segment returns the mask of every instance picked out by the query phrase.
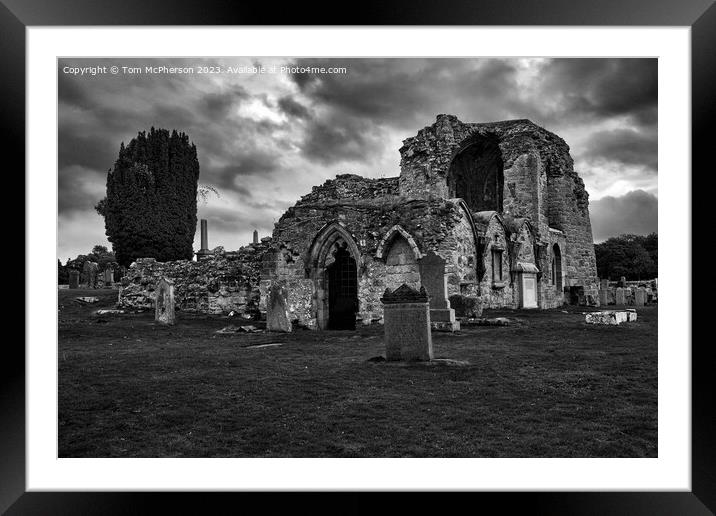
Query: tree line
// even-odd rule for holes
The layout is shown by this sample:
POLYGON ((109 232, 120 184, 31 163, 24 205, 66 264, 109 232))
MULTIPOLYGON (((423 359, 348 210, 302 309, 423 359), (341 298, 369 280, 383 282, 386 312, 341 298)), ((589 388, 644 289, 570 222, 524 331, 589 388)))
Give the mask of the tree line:
POLYGON ((603 279, 618 280, 623 276, 630 281, 653 279, 658 277, 658 236, 656 232, 645 236, 640 235, 626 234, 610 238, 604 242, 595 245, 595 250, 598 276, 603 279))

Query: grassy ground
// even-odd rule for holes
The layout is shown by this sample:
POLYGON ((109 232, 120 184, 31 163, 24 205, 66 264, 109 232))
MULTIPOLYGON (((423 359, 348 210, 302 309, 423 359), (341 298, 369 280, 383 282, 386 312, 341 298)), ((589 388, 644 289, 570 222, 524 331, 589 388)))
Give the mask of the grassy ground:
POLYGON ((638 308, 638 320, 615 327, 586 325, 581 307, 542 311, 486 311, 484 316, 506 316, 513 320, 509 327, 470 327, 457 334, 433 333, 435 356, 458 361, 434 364, 397 364, 368 360, 384 354, 381 325, 352 332, 298 330, 291 334, 215 334, 228 323, 227 318, 178 314, 178 324, 170 328, 153 323, 153 313, 97 316, 96 309, 113 307, 117 291, 60 290, 59 295, 59 456, 66 457, 649 457, 657 456, 657 308, 638 308), (83 307, 72 299, 82 295, 99 295, 101 302, 83 307))

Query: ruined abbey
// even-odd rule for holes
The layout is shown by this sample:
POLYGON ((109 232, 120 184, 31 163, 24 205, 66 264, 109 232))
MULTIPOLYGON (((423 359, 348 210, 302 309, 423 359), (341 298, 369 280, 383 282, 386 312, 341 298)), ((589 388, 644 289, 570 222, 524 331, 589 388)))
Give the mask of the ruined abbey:
POLYGON ((309 328, 342 329, 383 321, 382 295, 405 284, 418 289, 424 285, 430 295, 444 289, 444 297, 466 306, 476 303, 485 308, 551 308, 589 298, 598 281, 586 189, 575 171, 567 144, 561 138, 525 119, 488 123, 465 123, 450 115, 439 115, 434 123, 403 142, 399 177, 371 179, 345 173, 316 187, 285 212, 275 226, 273 235, 232 252, 201 250, 196 261, 158 263, 150 259, 136 260, 124 278, 119 300, 123 306, 151 306, 154 285, 164 276, 175 283, 177 309, 216 313, 236 312, 258 317, 266 314, 272 289, 281 289, 290 321, 309 328))

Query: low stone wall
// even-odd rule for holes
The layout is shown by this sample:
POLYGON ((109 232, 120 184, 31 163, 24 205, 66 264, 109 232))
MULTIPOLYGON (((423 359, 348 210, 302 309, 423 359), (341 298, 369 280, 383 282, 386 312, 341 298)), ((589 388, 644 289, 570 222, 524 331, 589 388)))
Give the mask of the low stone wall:
POLYGON ((235 252, 225 253, 220 249, 210 256, 195 261, 185 260, 166 262, 158 262, 152 258, 138 259, 130 266, 122 280, 118 298, 118 307, 125 309, 154 309, 156 294, 155 289, 162 276, 174 282, 176 310, 214 314, 227 314, 233 311, 259 318, 261 258, 268 246, 268 241, 247 246, 235 252))

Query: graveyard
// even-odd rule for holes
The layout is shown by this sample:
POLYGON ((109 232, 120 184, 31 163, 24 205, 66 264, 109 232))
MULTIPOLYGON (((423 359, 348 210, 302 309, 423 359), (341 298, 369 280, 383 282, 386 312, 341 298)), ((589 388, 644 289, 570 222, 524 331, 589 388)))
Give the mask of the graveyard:
POLYGON ((195 311, 176 310, 174 324, 163 324, 153 308, 116 310, 118 291, 112 288, 88 289, 80 288, 58 290, 59 457, 657 457, 657 305, 638 306, 636 320, 617 325, 586 324, 585 313, 600 311, 599 307, 571 305, 535 310, 487 307, 482 315, 490 320, 507 319, 507 326, 479 325, 464 319, 453 331, 430 331, 432 361, 386 360, 386 329, 383 324, 357 325, 356 330, 294 329, 290 332, 266 331, 266 321, 195 311), (77 297, 97 298, 97 302, 77 302, 77 297))

